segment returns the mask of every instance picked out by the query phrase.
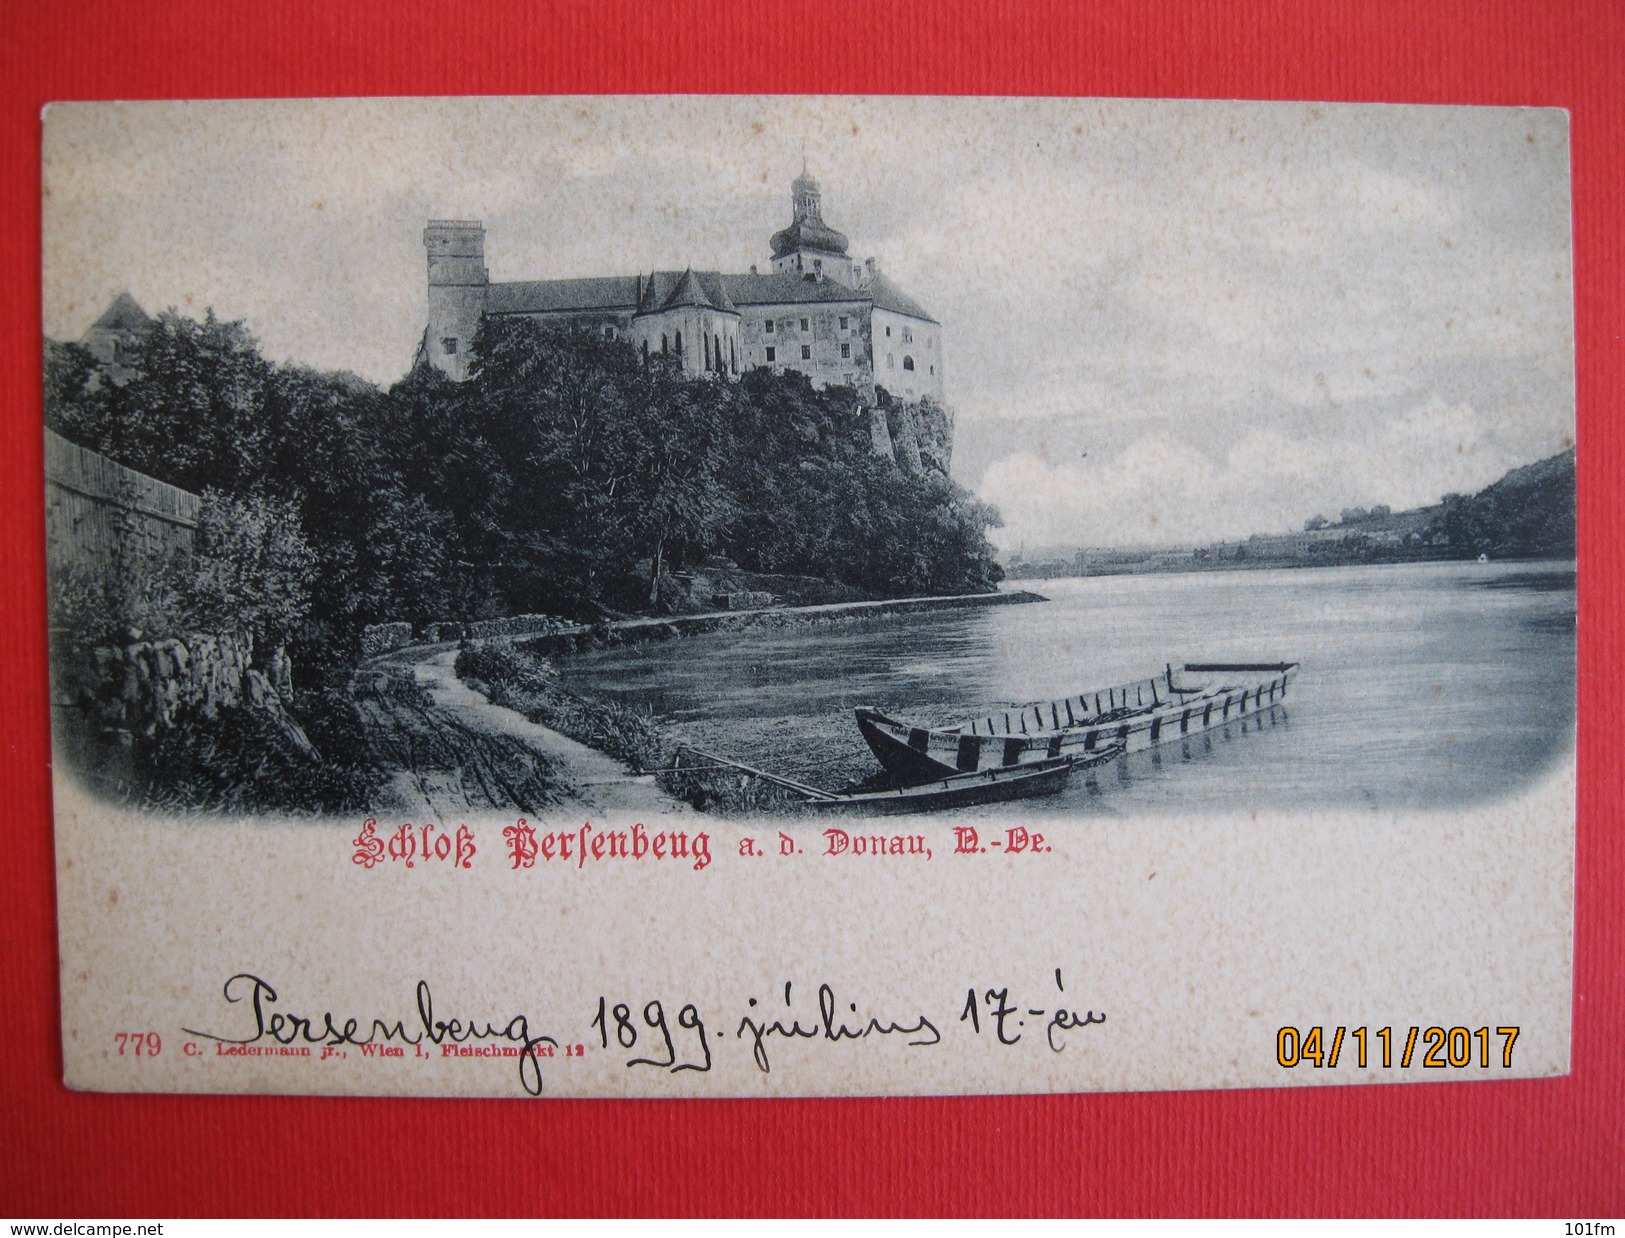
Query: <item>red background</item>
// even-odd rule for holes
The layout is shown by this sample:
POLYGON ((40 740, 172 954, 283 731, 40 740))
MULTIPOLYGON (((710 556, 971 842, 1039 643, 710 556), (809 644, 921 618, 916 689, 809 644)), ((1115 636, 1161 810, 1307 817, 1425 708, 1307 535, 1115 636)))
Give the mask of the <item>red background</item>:
POLYGON ((606 3, 171 2, 8 5, 1 30, 0 141, 5 228, 0 229, 0 457, 10 463, 0 540, 0 780, 13 804, 0 838, 0 1215, 849 1213, 1352 1214, 1614 1216, 1625 1212, 1625 878, 1618 739, 1604 703, 1620 696, 1615 564, 1621 552, 1618 413, 1622 392, 1621 148, 1625 133, 1625 5, 1598 3, 1292 3, 1287 0, 1120 3, 706 3, 654 0, 620 13, 606 3), (1582 569, 1577 916, 1572 1074, 1563 1080, 1182 1094, 785 1102, 461 1102, 78 1095, 61 1087, 44 645, 39 345, 39 107, 50 99, 664 91, 1114 95, 1541 105, 1570 109, 1574 182, 1582 569))

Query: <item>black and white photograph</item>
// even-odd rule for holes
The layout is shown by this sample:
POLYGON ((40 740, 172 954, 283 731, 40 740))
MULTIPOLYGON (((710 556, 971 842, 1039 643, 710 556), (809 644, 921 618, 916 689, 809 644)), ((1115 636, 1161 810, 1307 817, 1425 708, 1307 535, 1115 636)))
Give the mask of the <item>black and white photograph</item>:
MULTIPOLYGON (((174 945, 176 1036, 214 1053, 275 1034, 242 1019, 297 973, 319 1008, 393 1022, 435 949, 361 985, 331 960, 358 905, 385 919, 426 897, 446 927, 480 904, 532 909, 553 942, 635 905, 678 922, 783 915, 772 941, 741 947, 749 983, 711 974, 718 924, 666 960, 731 1011, 705 1056, 742 1055, 712 1094, 1038 1090, 1372 1082, 1377 1066, 1282 1077, 1288 1062, 1193 1050, 1196 975, 1229 969, 1257 1026, 1287 1022, 1272 985, 1349 994, 1347 1022, 1398 1020, 1423 993, 1473 996, 1444 1026, 1528 1025, 1521 1058, 1483 1071, 1561 1072, 1567 1060, 1576 684, 1576 448, 1568 122, 1561 110, 1132 100, 788 97, 410 99, 52 105, 44 120, 43 312, 51 708, 62 858, 122 829, 150 842, 116 915, 212 926, 223 904, 255 906, 234 947, 174 945), (933 979, 1009 901, 1026 907, 985 948, 1043 1003, 1069 1002, 1040 1067, 1014 1069, 940 1043, 985 1035, 975 979, 868 1005, 823 973, 933 979), (1339 949, 1375 970, 1315 973, 1281 943, 1284 924, 1341 916, 1339 949), (310 893, 311 936, 277 954, 262 902, 291 889, 310 893), (811 1017, 830 1041, 848 1019, 887 1044, 818 1058, 784 1029, 811 1017), (1434 973, 1382 953, 1405 925, 1433 932, 1451 965, 1434 973), (1520 944, 1477 973, 1495 915, 1520 944), (1144 1036, 1186 1046, 1177 1067, 1135 1056, 1144 1036), (830 926, 878 903, 872 932, 830 926), (1109 964, 1086 941, 1123 942, 1109 964)), ((485 1093, 706 1094, 693 1076, 545 1063, 528 1029, 508 1065, 316 1069, 278 1059, 163 1068, 165 1089, 485 1093)), ((114 948, 92 874, 63 875, 64 969, 151 941, 152 920, 114 948)), ((89 967, 64 1009, 94 1022, 110 969, 89 967)), ((594 957, 652 967, 633 935, 594 957)), ((584 1044, 614 1057, 610 1000, 584 1044)), ((83 1086, 120 1086, 69 1049, 83 1086)))

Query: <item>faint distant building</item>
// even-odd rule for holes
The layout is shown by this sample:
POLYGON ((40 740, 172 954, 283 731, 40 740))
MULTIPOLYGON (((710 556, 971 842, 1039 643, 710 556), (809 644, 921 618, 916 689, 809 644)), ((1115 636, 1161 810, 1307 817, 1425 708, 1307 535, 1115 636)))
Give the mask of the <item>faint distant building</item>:
POLYGON ((483 317, 520 316, 595 330, 610 338, 626 338, 646 356, 675 357, 688 375, 735 375, 754 368, 802 372, 817 386, 851 385, 872 405, 878 387, 901 401, 944 403, 943 327, 929 312, 881 273, 873 257, 860 262, 848 254, 848 238, 823 221, 820 184, 804 171, 791 185, 791 224, 772 235, 770 272, 738 274, 691 270, 494 284, 484 264, 484 227, 479 221, 431 220, 422 234, 428 255, 428 323, 417 358, 459 381, 468 377, 469 347, 483 317))
POLYGON ((103 313, 78 341, 96 360, 98 368, 91 378, 92 385, 104 380, 120 386, 136 376, 136 371, 130 367, 135 339, 153 321, 126 290, 118 294, 103 313))

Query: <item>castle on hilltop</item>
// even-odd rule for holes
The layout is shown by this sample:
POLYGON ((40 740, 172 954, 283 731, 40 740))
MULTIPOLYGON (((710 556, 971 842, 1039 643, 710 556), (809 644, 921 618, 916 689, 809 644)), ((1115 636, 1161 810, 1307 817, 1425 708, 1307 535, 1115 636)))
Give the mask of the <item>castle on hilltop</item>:
POLYGON ((792 183, 792 221, 770 238, 771 272, 655 271, 648 274, 494 283, 485 265, 483 224, 475 220, 430 220, 423 234, 428 266, 428 323, 416 358, 460 382, 468 377, 472 339, 486 316, 520 316, 627 340, 644 355, 674 357, 686 375, 734 376, 752 369, 803 372, 817 387, 852 386, 868 409, 876 448, 907 466, 924 457, 946 473, 951 445, 951 417, 944 405, 943 325, 883 274, 872 257, 860 262, 848 255, 848 238, 822 219, 820 184, 804 171, 792 183), (889 418, 877 406, 881 390, 905 405, 921 405, 925 417, 889 418))

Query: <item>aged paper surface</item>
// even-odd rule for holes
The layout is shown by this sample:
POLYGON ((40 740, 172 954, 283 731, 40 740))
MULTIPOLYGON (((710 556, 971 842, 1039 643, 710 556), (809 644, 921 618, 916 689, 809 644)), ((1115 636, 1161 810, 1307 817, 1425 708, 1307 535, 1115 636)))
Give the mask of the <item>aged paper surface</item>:
POLYGON ((1534 1077, 1568 1070, 1574 823, 1573 337, 1566 117, 1536 110, 1033 100, 647 98, 54 105, 44 122, 46 410, 63 1035, 68 1084, 102 1090, 488 1096, 747 1096, 1140 1090, 1534 1077))

